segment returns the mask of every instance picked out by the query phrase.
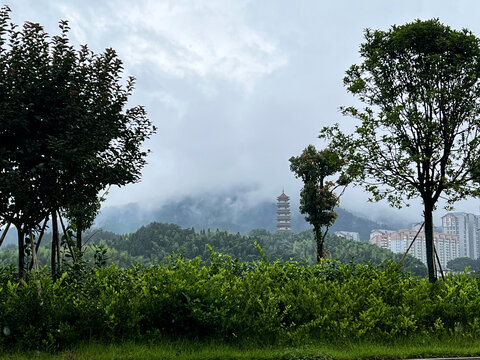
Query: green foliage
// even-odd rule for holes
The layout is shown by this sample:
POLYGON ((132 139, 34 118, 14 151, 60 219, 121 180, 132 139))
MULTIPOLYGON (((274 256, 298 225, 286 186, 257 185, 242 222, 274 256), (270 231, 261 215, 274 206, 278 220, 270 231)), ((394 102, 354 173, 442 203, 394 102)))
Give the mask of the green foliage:
MULTIPOLYGON (((122 235, 96 230, 85 234, 86 241, 85 250, 82 260, 90 264, 99 264, 99 260, 106 265, 114 264, 120 267, 132 267, 136 264, 145 265, 153 264, 167 261, 169 256, 174 253, 188 259, 198 258, 210 262, 211 256, 210 248, 217 252, 225 254, 244 262, 259 261, 263 260, 262 254, 254 247, 255 241, 269 260, 298 261, 312 264, 316 261, 314 233, 310 230, 298 233, 271 233, 264 229, 253 229, 248 235, 234 234, 224 231, 218 231, 202 230, 198 233, 191 229, 183 229, 173 224, 152 223, 131 234, 122 235)), ((326 246, 329 250, 330 258, 339 260, 344 263, 361 263, 368 262, 378 265, 389 259, 398 262, 401 255, 365 242, 357 242, 328 234, 325 241, 326 246)), ((408 255, 404 263, 404 268, 416 275, 424 276, 426 272, 425 266, 418 260, 408 255)), ((0 266, 14 264, 17 252, 15 246, 9 245, 4 249, 0 249, 0 266)), ((40 246, 37 256, 40 266, 49 266, 50 249, 47 242, 49 236, 47 233, 46 246, 40 246)), ((64 266, 73 264, 67 257, 64 261, 64 266)), ((69 249, 65 247, 64 252, 69 253, 69 249)))
POLYGON ((0 355, 0 360, 29 360, 33 358, 40 360, 64 360, 68 359, 83 360, 109 360, 113 359, 144 360, 210 360, 214 359, 223 360, 290 360, 379 359, 455 358, 479 355, 480 343, 478 339, 461 338, 457 336, 437 337, 427 335, 405 339, 397 339, 393 341, 367 341, 361 342, 355 341, 336 343, 317 342, 314 344, 290 346, 268 346, 253 344, 229 344, 220 340, 204 341, 179 339, 175 341, 164 341, 153 344, 147 344, 136 342, 124 342, 120 344, 108 344, 94 343, 82 344, 73 348, 55 352, 29 351, 12 351, 0 355))
POLYGON ((390 188, 388 192, 374 184, 366 187, 376 199, 387 198, 392 205, 400 205, 404 196, 408 199, 420 195, 421 190, 428 190, 436 199, 441 192, 454 202, 466 196, 478 194, 478 187, 472 186, 470 174, 477 168, 480 143, 476 136, 480 123, 478 119, 480 108, 477 101, 480 96, 480 82, 478 76, 480 69, 480 50, 478 38, 468 31, 455 31, 435 20, 418 21, 400 26, 393 26, 389 31, 365 30, 365 42, 361 46, 360 54, 364 61, 359 65, 352 65, 343 81, 348 90, 369 106, 363 111, 351 107, 343 108, 344 114, 358 119, 362 122, 355 132, 356 137, 342 135, 334 129, 324 129, 323 134, 338 135, 333 137, 335 147, 345 148, 356 163, 350 162, 351 172, 359 178, 379 180, 390 188), (465 173, 463 178, 458 173, 465 173))
POLYGON ((472 272, 476 272, 480 271, 480 259, 476 259, 474 260, 470 258, 466 257, 462 257, 460 258, 452 259, 447 263, 447 267, 451 270, 457 272, 462 272, 466 270, 467 269, 472 272))
POLYGON ((8 332, 0 334, 0 348, 55 349, 76 344, 81 340, 112 341, 143 341, 151 343, 165 339, 221 339, 228 342, 262 344, 303 344, 312 342, 365 341, 382 341, 428 334, 432 336, 457 335, 465 338, 476 337, 480 331, 480 283, 476 278, 463 274, 449 277, 444 281, 431 284, 425 279, 411 276, 400 271, 400 265, 389 262, 377 267, 369 264, 343 264, 337 261, 327 260, 312 266, 294 262, 242 262, 212 251, 209 263, 197 259, 186 260, 179 256, 169 258, 167 263, 147 267, 141 266, 120 270, 115 266, 81 269, 81 273, 69 271, 53 282, 45 271, 36 274, 30 272, 23 281, 17 283, 14 268, 0 268, 0 329, 9 328, 8 332))
MULTIPOLYGON (((326 245, 330 251, 331 258, 336 259, 343 263, 348 263, 381 265, 392 259, 395 263, 399 263, 403 254, 395 254, 388 250, 369 243, 362 242, 358 242, 334 236, 329 236, 326 241, 326 245)), ((403 262, 403 270, 417 276, 426 276, 427 274, 425 265, 419 260, 410 255, 407 255, 403 262)))
MULTIPOLYGON (((290 157, 290 168, 295 174, 295 176, 302 179, 304 184, 300 194, 300 210, 302 214, 306 214, 306 220, 313 225, 314 229, 317 247, 316 251, 318 262, 324 255, 324 240, 329 228, 335 221, 337 214, 333 209, 339 204, 339 198, 334 191, 337 186, 333 181, 326 181, 328 177, 340 171, 342 167, 343 163, 338 153, 328 148, 318 152, 313 145, 308 145, 299 157, 290 157)), ((339 185, 346 185, 345 175, 339 180, 339 185)))
POLYGON ((433 211, 438 200, 442 196, 451 204, 468 196, 480 196, 477 176, 480 163, 480 77, 480 40, 467 30, 455 31, 436 20, 417 21, 400 26, 393 26, 387 31, 365 30, 365 41, 359 50, 363 62, 351 66, 343 82, 348 90, 367 106, 363 109, 348 107, 342 108, 343 114, 360 120, 353 134, 345 135, 335 126, 323 129, 320 136, 332 139, 330 147, 343 155, 348 164, 346 174, 372 194, 371 200, 387 199, 392 206, 400 207, 411 198, 420 197, 424 205, 426 250, 430 280, 435 281, 433 253, 433 211))
MULTIPOLYGON (((67 21, 59 21, 60 35, 49 36, 40 24, 27 22, 20 28, 10 22, 8 6, 0 8, 0 167, 2 174, 0 178, 0 222, 13 223, 19 232, 19 246, 23 245, 23 234, 39 233, 39 225, 54 211, 60 211, 81 230, 87 229, 92 223, 100 207, 99 191, 111 185, 121 186, 139 180, 147 152, 141 149, 141 144, 156 131, 142 106, 126 108, 128 100, 134 88, 134 80, 131 76, 123 83, 123 65, 113 49, 107 49, 101 54, 95 54, 86 45, 77 50, 68 42, 69 28, 67 21)), ((23 269, 23 248, 19 252, 20 276, 23 269)), ((82 247, 79 238, 76 247, 82 247)))

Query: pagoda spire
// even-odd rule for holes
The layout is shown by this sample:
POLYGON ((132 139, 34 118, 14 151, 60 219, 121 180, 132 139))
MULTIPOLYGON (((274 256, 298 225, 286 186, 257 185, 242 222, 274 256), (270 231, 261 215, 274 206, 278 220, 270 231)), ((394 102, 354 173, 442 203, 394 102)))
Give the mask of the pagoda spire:
POLYGON ((283 188, 282 190, 282 194, 277 197, 277 232, 291 231, 291 219, 289 197, 285 193, 283 188))

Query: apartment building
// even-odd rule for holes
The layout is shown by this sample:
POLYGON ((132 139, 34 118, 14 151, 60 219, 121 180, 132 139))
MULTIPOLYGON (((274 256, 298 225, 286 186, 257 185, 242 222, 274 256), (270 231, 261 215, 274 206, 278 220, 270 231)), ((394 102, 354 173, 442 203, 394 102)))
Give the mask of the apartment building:
POLYGON ((395 232, 393 230, 375 229, 371 231, 370 236, 369 242, 380 247, 390 249, 390 245, 388 235, 393 232, 395 232))
POLYGON ((472 259, 477 259, 480 255, 480 235, 479 231, 480 229, 479 224, 480 220, 480 216, 468 213, 460 212, 450 212, 442 217, 442 225, 444 233, 457 235, 459 246, 459 257, 468 257, 472 259))
POLYGON ((345 238, 351 240, 355 241, 360 242, 360 236, 358 232, 342 231, 336 231, 333 233, 337 236, 345 238))
MULTIPOLYGON (((375 244, 381 247, 390 249, 393 253, 405 253, 417 234, 418 235, 408 253, 426 264, 426 255, 425 234, 423 230, 418 232, 420 225, 416 224, 412 229, 403 229, 396 231, 372 230, 370 237, 370 243, 375 244)), ((448 234, 434 231, 434 244, 442 267, 446 268, 447 262, 453 259, 459 257, 459 252, 458 239, 456 234, 448 234)))

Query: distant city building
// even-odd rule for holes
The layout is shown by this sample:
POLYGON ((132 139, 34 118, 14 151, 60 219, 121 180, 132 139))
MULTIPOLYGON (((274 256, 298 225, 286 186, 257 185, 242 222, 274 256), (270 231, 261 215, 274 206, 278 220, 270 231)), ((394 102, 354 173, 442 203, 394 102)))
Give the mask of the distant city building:
POLYGON ((369 242, 380 247, 390 249, 390 245, 388 235, 393 232, 395 232, 393 230, 375 229, 371 231, 370 236, 369 242))
POLYGON ((459 244, 459 257, 468 257, 472 259, 477 259, 480 255, 480 239, 479 228, 480 216, 468 213, 460 212, 452 212, 442 216, 442 222, 443 232, 457 235, 459 244))
MULTIPOLYGON (((434 242, 436 251, 440 261, 441 266, 445 269, 449 261, 459 257, 459 249, 458 238, 455 234, 451 234, 436 232, 434 230, 434 242)), ((388 236, 388 241, 390 246, 390 250, 395 253, 405 253, 415 237, 419 229, 419 224, 412 229, 404 229, 392 232, 388 236)), ((423 229, 418 235, 415 241, 409 251, 409 254, 426 264, 426 255, 425 234, 423 229)))
POLYGON ((277 232, 290 231, 291 229, 291 218, 289 197, 285 194, 283 190, 281 195, 277 197, 277 232))
POLYGON ((358 232, 340 231, 335 231, 334 233, 336 236, 343 237, 350 240, 357 241, 359 242, 360 240, 360 236, 358 232))

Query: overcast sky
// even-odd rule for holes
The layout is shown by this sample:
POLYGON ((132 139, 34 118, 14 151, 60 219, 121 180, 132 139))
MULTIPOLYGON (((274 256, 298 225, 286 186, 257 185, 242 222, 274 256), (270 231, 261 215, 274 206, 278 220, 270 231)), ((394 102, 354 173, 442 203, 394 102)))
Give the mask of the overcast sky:
MULTIPOLYGON (((359 62, 358 50, 366 28, 387 30, 392 24, 401 24, 415 20, 436 18, 456 29, 467 28, 480 36, 480 1, 416 0, 388 1, 259 0, 255 1, 229 0, 137 0, 133 1, 119 0, 13 0, 8 3, 12 10, 12 18, 18 25, 27 20, 41 23, 49 34, 58 34, 57 22, 61 19, 69 20, 71 28, 70 38, 75 45, 86 44, 97 53, 108 47, 114 48, 124 62, 125 74, 137 77, 136 89, 131 99, 131 105, 143 104, 159 130, 145 145, 152 150, 141 183, 111 190, 105 205, 109 206, 135 202, 154 204, 187 195, 241 187, 247 189, 250 198, 273 199, 284 190, 297 203, 301 184, 290 172, 288 158, 299 154, 308 144, 323 145, 316 137, 322 127, 337 122, 354 125, 354 120, 342 117, 338 110, 339 106, 354 104, 355 100, 343 88, 342 81, 345 71, 351 64, 359 62)), ((342 199, 342 206, 371 217, 385 213, 386 204, 367 204, 362 189, 350 189, 342 199)), ((457 206, 457 210, 478 213, 480 201, 471 200, 457 206)), ((421 211, 417 205, 410 210, 390 214, 420 220, 421 211)))

